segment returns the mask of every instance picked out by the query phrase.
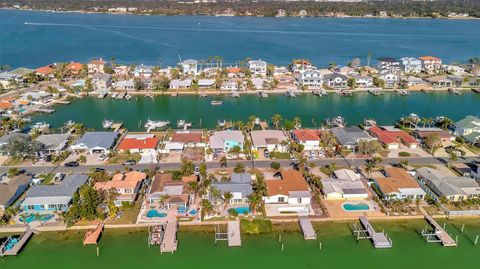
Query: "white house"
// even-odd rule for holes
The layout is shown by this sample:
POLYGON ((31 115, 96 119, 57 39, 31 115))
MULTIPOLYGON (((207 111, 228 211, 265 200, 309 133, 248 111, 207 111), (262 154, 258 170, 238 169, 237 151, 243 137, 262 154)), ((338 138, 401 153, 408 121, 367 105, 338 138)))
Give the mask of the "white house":
POLYGON ((368 192, 360 179, 360 176, 353 171, 348 169, 340 169, 333 172, 335 177, 322 180, 323 187, 322 192, 326 200, 362 200, 368 198, 368 192))
POLYGON ((295 170, 289 169, 285 169, 280 172, 281 176, 281 179, 265 180, 265 183, 267 187, 267 195, 263 199, 266 204, 287 204, 303 206, 304 208, 311 203, 311 196, 309 188, 307 183, 300 172, 295 170))
MULTIPOLYGON (((229 204, 248 204, 248 196, 253 193, 251 182, 252 182, 252 178, 250 173, 233 173, 230 178, 230 181, 220 182, 213 182, 212 186, 216 187, 222 194, 227 192, 231 193, 233 197, 230 199, 229 204)), ((213 200, 211 194, 208 199, 213 200)))
POLYGON ((396 74, 390 73, 385 73, 381 75, 381 79, 385 81, 385 86, 388 87, 395 87, 397 85, 398 81, 398 76, 396 74))
POLYGON ((210 147, 213 151, 218 152, 228 152, 233 148, 238 146, 241 149, 243 149, 244 139, 243 133, 240 131, 216 131, 210 136, 209 141, 210 147))
POLYGON ((153 71, 154 67, 149 65, 145 65, 141 64, 141 65, 136 66, 133 72, 134 76, 137 77, 149 78, 153 75, 153 71))
POLYGON ((420 73, 422 70, 422 61, 419 59, 412 57, 404 57, 400 59, 402 64, 403 72, 406 74, 413 74, 420 73))
POLYGON ((221 90, 226 91, 230 91, 235 90, 233 91, 239 90, 239 84, 238 82, 233 80, 228 80, 230 81, 226 81, 222 82, 220 89, 221 90))
POLYGON ((355 79, 356 85, 357 87, 364 88, 368 88, 373 86, 373 78, 368 76, 362 76, 358 75, 353 77, 355 79))
POLYGON ((109 153, 114 146, 120 133, 116 132, 87 132, 70 147, 71 150, 78 151, 87 151, 91 154, 97 153, 101 154, 105 154, 109 153))
POLYGON ((287 142, 287 138, 286 134, 282 131, 278 130, 254 130, 250 132, 252 143, 252 150, 259 150, 266 149, 269 151, 275 151, 284 152, 288 150, 287 142))
POLYGON ((198 62, 197 60, 189 59, 188 60, 184 60, 184 61, 179 63, 179 65, 181 69, 183 74, 187 75, 188 74, 197 75, 198 73, 198 62))
POLYGON ((424 72, 428 73, 432 73, 441 69, 442 65, 442 60, 439 58, 431 56, 423 56, 418 58, 422 61, 422 68, 424 72))
POLYGON ((397 59, 389 57, 384 57, 382 58, 378 58, 377 60, 377 64, 379 71, 380 69, 380 74, 387 73, 392 73, 396 74, 400 72, 401 70, 401 63, 397 59))
POLYGON ((308 70, 303 70, 297 73, 296 78, 298 84, 304 86, 308 88, 316 88, 321 87, 324 81, 323 80, 323 76, 321 72, 315 69, 306 69, 308 70))
POLYGON ((190 88, 192 84, 192 80, 191 79, 187 79, 179 80, 181 79, 177 79, 170 81, 169 85, 170 89, 185 89, 190 88))
POLYGON ((292 136, 293 140, 302 145, 303 145, 305 151, 319 150, 320 148, 320 140, 319 131, 306 129, 297 129, 292 132, 292 136))
POLYGON ((267 64, 265 61, 258 59, 260 60, 253 60, 248 62, 248 66, 250 71, 253 76, 266 76, 267 70, 267 64))

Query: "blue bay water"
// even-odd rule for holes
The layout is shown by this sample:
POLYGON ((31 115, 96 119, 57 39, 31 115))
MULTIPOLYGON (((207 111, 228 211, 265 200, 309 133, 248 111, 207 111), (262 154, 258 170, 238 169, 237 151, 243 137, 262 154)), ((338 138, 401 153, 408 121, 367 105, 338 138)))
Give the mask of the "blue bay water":
POLYGON ((226 63, 233 63, 246 57, 261 58, 276 64, 287 64, 294 58, 308 58, 318 65, 326 65, 331 61, 343 64, 356 57, 362 58, 364 63, 369 51, 373 53, 373 58, 384 56, 400 57, 405 56, 435 55, 441 57, 447 62, 464 61, 471 57, 480 55, 480 21, 470 20, 396 19, 348 18, 258 18, 252 17, 150 16, 66 13, 0 10, 0 63, 15 67, 24 66, 32 68, 54 62, 67 61, 87 61, 95 57, 114 58, 120 63, 136 63, 172 65, 178 62, 179 57, 202 59, 215 55, 222 56, 226 63))

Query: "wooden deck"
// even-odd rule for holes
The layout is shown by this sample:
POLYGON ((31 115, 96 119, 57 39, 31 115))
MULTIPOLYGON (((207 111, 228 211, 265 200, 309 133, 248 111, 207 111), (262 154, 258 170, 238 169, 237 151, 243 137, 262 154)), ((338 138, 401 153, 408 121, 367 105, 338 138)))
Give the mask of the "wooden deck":
POLYGON ((161 253, 166 252, 170 252, 172 253, 177 250, 177 240, 176 236, 177 230, 177 222, 175 221, 168 221, 168 222, 166 226, 165 231, 162 242, 160 246, 161 253))
POLYGON ((99 223, 96 228, 92 230, 87 231, 83 239, 83 244, 84 246, 88 244, 95 244, 95 246, 98 242, 98 240, 103 230, 104 225, 102 224, 104 223, 99 223))
POLYGON ((303 236, 305 240, 316 240, 316 233, 312 225, 310 220, 306 218, 301 218, 300 217, 299 222, 303 236))
POLYGON ((228 221, 227 227, 228 239, 228 246, 230 247, 241 246, 241 240, 240 227, 240 223, 237 219, 236 221, 228 221))
POLYGON ((360 223, 365 230, 362 230, 365 234, 364 238, 370 238, 375 248, 391 248, 392 246, 392 242, 384 232, 376 232, 373 227, 365 216, 360 216, 359 219, 360 223))
POLYGON ((441 225, 440 225, 422 208, 422 210, 421 210, 424 215, 425 220, 435 229, 434 235, 438 238, 443 246, 449 247, 453 247, 457 246, 457 244, 455 240, 447 233, 441 225))
POLYGON ((3 248, 5 248, 5 244, 1 246, 0 247, 0 256, 16 256, 28 241, 33 234, 37 234, 39 232, 29 227, 28 227, 25 231, 19 238, 17 243, 10 249, 7 250, 3 248))

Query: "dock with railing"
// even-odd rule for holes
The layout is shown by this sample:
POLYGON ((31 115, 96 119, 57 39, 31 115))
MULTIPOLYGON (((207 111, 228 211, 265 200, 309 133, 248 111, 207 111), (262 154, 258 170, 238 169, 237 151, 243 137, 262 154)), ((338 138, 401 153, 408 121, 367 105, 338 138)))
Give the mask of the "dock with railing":
POLYGON ((360 224, 358 227, 354 222, 353 227, 354 227, 353 234, 357 237, 357 241, 361 239, 370 239, 372 242, 375 248, 391 248, 393 244, 392 240, 388 236, 385 232, 376 232, 373 227, 365 216, 361 216, 359 219, 360 224))
POLYGON ((30 239, 33 234, 37 234, 40 233, 36 230, 29 227, 27 227, 27 228, 23 234, 19 237, 10 236, 0 247, 0 257, 7 256, 16 256, 28 241, 30 239))
POLYGON ((455 247, 457 246, 457 242, 449 235, 445 229, 445 227, 443 227, 431 216, 422 208, 421 210, 424 215, 424 217, 427 222, 434 230, 430 231, 426 228, 422 230, 421 235, 426 238, 427 242, 432 243, 440 243, 445 247, 455 247))

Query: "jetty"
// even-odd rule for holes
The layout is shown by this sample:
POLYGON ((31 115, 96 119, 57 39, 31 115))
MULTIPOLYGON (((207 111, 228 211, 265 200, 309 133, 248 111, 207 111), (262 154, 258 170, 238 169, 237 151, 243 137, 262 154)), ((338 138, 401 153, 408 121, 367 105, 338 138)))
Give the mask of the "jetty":
POLYGON ((305 240, 316 240, 316 235, 315 230, 314 230, 310 220, 307 218, 299 218, 299 222, 302 233, 305 240))
POLYGON ((427 242, 432 243, 440 243, 445 247, 455 247, 457 246, 457 242, 449 235, 445 229, 445 228, 438 224, 439 223, 422 208, 421 209, 421 210, 427 223, 435 230, 431 231, 428 231, 426 227, 422 232, 422 236, 426 238, 427 242))
POLYGON ((113 131, 115 132, 119 132, 119 131, 122 127, 123 126, 123 122, 118 122, 120 123, 113 123, 111 127, 111 129, 115 130, 113 131))
POLYGON ((177 250, 177 245, 178 243, 176 233, 177 235, 178 226, 176 221, 168 221, 166 225, 165 231, 163 235, 163 237, 161 241, 160 248, 161 253, 165 252, 169 252, 172 253, 177 250))
POLYGON ((231 91, 231 96, 235 98, 239 98, 240 96, 238 92, 234 90, 231 91))
POLYGON ((228 221, 227 225, 228 241, 228 246, 230 247, 241 246, 241 241, 240 226, 240 222, 237 220, 233 221, 228 221))
POLYGON ((372 242, 375 248, 391 248, 393 243, 391 239, 383 232, 376 232, 373 227, 365 216, 359 217, 360 226, 357 226, 354 222, 353 226, 354 228, 353 232, 357 239, 357 241, 361 239, 370 239, 372 242))
POLYGON ((97 245, 99 237, 101 236, 104 226, 104 224, 103 223, 99 223, 96 228, 92 230, 87 231, 83 239, 83 246, 93 244, 97 245))
POLYGON ((16 256, 28 241, 31 237, 34 234, 38 234, 39 232, 33 228, 27 227, 23 234, 19 237, 10 236, 0 247, 0 257, 7 256, 16 256))

